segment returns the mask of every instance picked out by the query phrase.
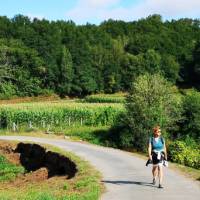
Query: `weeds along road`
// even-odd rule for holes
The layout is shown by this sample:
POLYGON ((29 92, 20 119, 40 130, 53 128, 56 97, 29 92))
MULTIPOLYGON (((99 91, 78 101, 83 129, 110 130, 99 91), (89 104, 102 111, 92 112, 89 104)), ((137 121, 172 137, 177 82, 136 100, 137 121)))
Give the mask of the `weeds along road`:
POLYGON ((151 173, 151 167, 146 167, 145 165, 146 161, 133 155, 130 153, 115 149, 102 147, 94 145, 77 142, 68 141, 63 139, 63 140, 41 138, 20 136, 0 136, 0 139, 5 140, 10 140, 25 141, 48 144, 53 145, 67 151, 72 151, 77 155, 87 160, 101 172, 103 177, 102 182, 106 185, 106 190, 104 194, 102 194, 101 200, 189 200, 200 200, 200 188, 199 183, 185 177, 174 171, 169 168, 164 168, 164 189, 157 189, 157 183, 155 187, 151 184, 152 180, 151 173))

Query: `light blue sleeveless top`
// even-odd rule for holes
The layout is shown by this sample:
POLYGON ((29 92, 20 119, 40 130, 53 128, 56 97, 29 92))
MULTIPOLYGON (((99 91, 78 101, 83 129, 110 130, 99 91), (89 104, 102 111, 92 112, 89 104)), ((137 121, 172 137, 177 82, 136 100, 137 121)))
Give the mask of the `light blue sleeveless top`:
POLYGON ((160 137, 159 137, 157 141, 156 141, 154 137, 150 137, 149 140, 149 144, 150 142, 152 146, 152 150, 161 151, 164 149, 164 142, 165 144, 164 138, 160 137))

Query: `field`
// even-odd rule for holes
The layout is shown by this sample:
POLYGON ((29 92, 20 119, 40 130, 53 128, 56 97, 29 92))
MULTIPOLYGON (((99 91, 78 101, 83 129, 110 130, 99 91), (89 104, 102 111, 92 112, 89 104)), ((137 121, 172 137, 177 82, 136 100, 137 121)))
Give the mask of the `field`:
POLYGON ((41 128, 49 130, 56 127, 64 128, 68 127, 91 126, 107 126, 112 125, 116 117, 119 113, 124 111, 124 106, 120 103, 84 103, 76 102, 68 100, 58 100, 60 101, 37 102, 10 104, 0 104, 0 128, 4 128, 15 131, 20 129, 20 127, 35 128, 41 128))
POLYGON ((113 94, 98 94, 86 96, 87 97, 83 100, 86 102, 95 103, 124 103, 125 101, 125 96, 128 94, 124 93, 117 93, 113 94))

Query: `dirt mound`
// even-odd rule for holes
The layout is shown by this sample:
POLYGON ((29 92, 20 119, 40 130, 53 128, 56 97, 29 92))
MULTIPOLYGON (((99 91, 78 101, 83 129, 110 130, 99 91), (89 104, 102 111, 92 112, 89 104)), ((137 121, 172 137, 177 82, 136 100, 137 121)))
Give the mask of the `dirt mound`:
POLYGON ((13 163, 14 164, 18 165, 22 164, 20 162, 20 155, 19 153, 15 153, 14 151, 16 147, 16 145, 9 143, 0 141, 0 154, 5 156, 9 162, 13 163))
POLYGON ((9 143, 0 141, 0 152, 4 154, 8 154, 13 152, 16 146, 9 143))
POLYGON ((43 147, 39 145, 35 144, 29 144, 19 143, 18 145, 11 143, 0 141, 0 154, 5 156, 11 163, 24 166, 27 172, 26 174, 21 174, 12 181, 0 183, 0 190, 6 190, 6 188, 14 187, 18 187, 22 188, 27 186, 27 184, 37 183, 48 180, 49 178, 53 178, 52 181, 54 180, 54 176, 57 180, 59 178, 63 179, 70 178, 74 177, 77 171, 75 163, 68 158, 64 156, 54 152, 48 151, 43 147))
POLYGON ((39 145, 35 144, 29 144, 19 143, 16 149, 15 148, 15 152, 20 153, 20 161, 27 171, 35 171, 43 167, 47 168, 48 172, 48 177, 57 176, 57 175, 62 176, 64 175, 70 178, 74 177, 77 171, 76 164, 73 162, 68 158, 64 156, 54 152, 48 151, 43 147, 39 145))

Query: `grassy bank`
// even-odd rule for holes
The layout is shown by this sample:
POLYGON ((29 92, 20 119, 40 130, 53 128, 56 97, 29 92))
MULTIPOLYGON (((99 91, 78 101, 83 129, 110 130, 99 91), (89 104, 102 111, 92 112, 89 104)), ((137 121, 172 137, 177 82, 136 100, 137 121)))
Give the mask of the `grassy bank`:
POLYGON ((89 142, 95 144, 101 145, 105 145, 106 143, 106 139, 109 128, 109 126, 101 126, 97 127, 89 126, 81 126, 77 127, 72 127, 66 128, 61 130, 59 127, 57 128, 52 129, 50 132, 46 132, 46 130, 38 129, 22 129, 21 131, 17 131, 15 132, 3 129, 0 129, 0 135, 4 135, 11 136, 9 135, 24 136, 43 137, 47 138, 64 139, 65 137, 69 137, 72 140, 80 140, 89 142))
POLYGON ((9 181, 5 184, 0 184, 0 200, 13 200, 14 197, 17 200, 95 200, 99 199, 103 188, 100 181, 101 177, 100 173, 93 168, 88 162, 82 160, 78 157, 71 153, 63 151, 57 148, 47 145, 44 146, 51 151, 60 153, 76 163, 78 171, 75 177, 71 179, 67 180, 66 178, 62 178, 56 177, 50 178, 41 182, 29 183, 28 182, 19 189, 18 187, 13 187, 13 185, 10 186, 9 181))
POLYGON ((0 182, 8 181, 9 179, 9 181, 14 180, 16 176, 25 172, 24 168, 22 166, 18 166, 11 163, 2 155, 0 153, 0 182))

